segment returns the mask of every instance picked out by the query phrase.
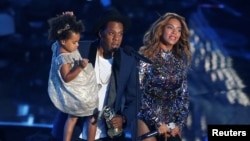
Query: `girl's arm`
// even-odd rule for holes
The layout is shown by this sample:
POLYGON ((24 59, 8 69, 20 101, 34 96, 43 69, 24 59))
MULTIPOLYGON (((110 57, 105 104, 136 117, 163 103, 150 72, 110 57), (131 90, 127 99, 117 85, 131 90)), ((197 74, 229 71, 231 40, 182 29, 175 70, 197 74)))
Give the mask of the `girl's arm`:
POLYGON ((62 65, 60 71, 62 78, 66 83, 69 82, 78 76, 79 73, 85 68, 88 63, 88 60, 86 59, 81 59, 83 60, 75 61, 73 68, 70 63, 64 64, 62 65))

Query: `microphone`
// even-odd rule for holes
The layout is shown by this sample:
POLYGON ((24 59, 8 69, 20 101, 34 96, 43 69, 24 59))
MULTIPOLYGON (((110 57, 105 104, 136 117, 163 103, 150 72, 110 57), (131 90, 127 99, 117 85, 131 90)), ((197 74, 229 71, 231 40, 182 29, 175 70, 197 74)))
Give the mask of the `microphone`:
POLYGON ((125 46, 124 49, 124 50, 127 54, 135 56, 136 58, 150 64, 152 64, 152 61, 151 61, 145 57, 136 52, 133 48, 129 46, 125 46))
MULTIPOLYGON (((155 136, 159 134, 158 130, 152 132, 146 133, 138 137, 138 140, 142 140, 150 137, 155 136)), ((172 122, 170 124, 169 122, 166 126, 169 128, 170 132, 171 134, 171 132, 176 126, 176 124, 172 122)))
POLYGON ((139 141, 150 137, 158 135, 158 131, 157 130, 155 131, 144 134, 143 135, 138 137, 138 139, 139 141))

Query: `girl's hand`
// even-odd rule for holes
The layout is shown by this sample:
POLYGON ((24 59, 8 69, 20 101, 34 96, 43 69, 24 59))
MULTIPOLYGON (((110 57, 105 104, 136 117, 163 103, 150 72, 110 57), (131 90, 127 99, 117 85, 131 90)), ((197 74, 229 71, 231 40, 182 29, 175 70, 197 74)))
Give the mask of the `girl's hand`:
POLYGON ((80 67, 85 68, 87 65, 89 61, 89 60, 85 58, 81 60, 79 60, 79 66, 82 66, 80 67))

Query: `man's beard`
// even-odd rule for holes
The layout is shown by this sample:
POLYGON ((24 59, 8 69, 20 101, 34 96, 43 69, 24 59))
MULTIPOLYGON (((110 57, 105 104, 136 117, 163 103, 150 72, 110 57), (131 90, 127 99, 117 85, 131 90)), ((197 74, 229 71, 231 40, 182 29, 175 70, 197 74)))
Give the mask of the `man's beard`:
POLYGON ((117 51, 118 51, 119 48, 112 48, 110 51, 114 53, 117 51))
POLYGON ((118 48, 112 48, 112 49, 108 51, 103 53, 103 57, 106 59, 112 58, 115 53, 120 49, 118 48))

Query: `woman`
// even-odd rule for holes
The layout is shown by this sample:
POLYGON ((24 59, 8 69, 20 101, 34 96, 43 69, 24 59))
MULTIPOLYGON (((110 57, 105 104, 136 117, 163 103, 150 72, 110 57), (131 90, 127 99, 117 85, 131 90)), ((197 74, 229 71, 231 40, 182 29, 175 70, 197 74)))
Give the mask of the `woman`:
POLYGON ((187 72, 191 61, 191 57, 189 41, 189 31, 184 18, 176 13, 166 13, 155 21, 144 35, 143 42, 144 45, 139 49, 139 53, 152 61, 152 65, 141 61, 140 64, 139 74, 140 86, 142 92, 141 99, 141 103, 138 115, 138 137, 150 132, 158 131, 157 136, 146 137, 143 141, 170 140, 170 141, 181 140, 181 132, 186 122, 189 111, 188 107, 189 105, 189 94, 187 84, 187 72))

